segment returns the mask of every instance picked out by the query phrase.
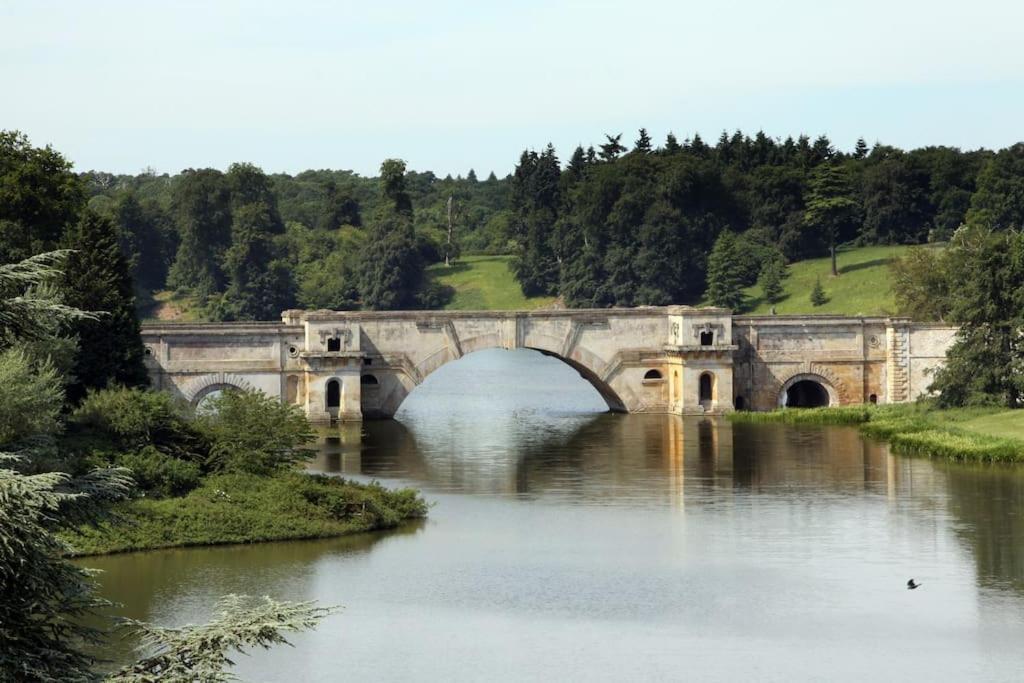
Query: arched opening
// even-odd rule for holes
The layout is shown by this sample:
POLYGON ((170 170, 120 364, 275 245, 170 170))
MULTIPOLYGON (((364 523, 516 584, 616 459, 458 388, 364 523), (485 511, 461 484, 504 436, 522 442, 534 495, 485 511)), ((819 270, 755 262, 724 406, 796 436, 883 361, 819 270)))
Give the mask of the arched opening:
MULTIPOLYGON (((372 417, 389 416, 398 412, 401 420, 432 422, 467 419, 473 415, 483 415, 482 424, 498 425, 507 418, 514 424, 508 428, 519 429, 530 422, 521 416, 578 415, 606 412, 627 412, 625 405, 613 388, 594 372, 577 360, 564 358, 552 352, 534 348, 505 349, 485 347, 465 354, 459 359, 445 363, 430 371, 421 383, 414 385, 401 373, 381 387, 380 406, 373 409, 372 417)), ((364 417, 369 412, 364 402, 364 417)))
POLYGON ((378 386, 379 382, 378 378, 372 374, 365 374, 361 376, 360 382, 362 386, 378 386))
POLYGON ((336 379, 330 379, 326 385, 326 407, 328 412, 335 411, 331 414, 335 416, 337 411, 340 406, 341 392, 341 388, 340 381, 336 379))
POLYGON ((711 409, 714 398, 714 375, 711 373, 702 373, 699 378, 699 404, 706 409, 711 409))
POLYGON ((736 410, 741 411, 746 409, 746 403, 745 398, 741 395, 735 397, 734 404, 736 410))
POLYGON ((299 377, 296 375, 290 375, 287 377, 286 388, 286 402, 293 404, 299 403, 299 377))
POLYGON ((714 332, 711 330, 704 330, 700 332, 700 346, 712 346, 714 343, 714 332))
POLYGON ((646 372, 643 379, 646 380, 661 380, 663 379, 662 375, 660 371, 655 369, 651 369, 646 372))
POLYGON ((332 337, 327 339, 327 352, 341 352, 341 339, 336 337, 332 337))
POLYGON ((878 398, 876 394, 870 394, 869 399, 869 403, 873 404, 877 404, 878 400, 878 398))
POLYGON ((802 408, 825 407, 831 404, 828 390, 819 382, 809 379, 802 379, 792 384, 786 391, 785 407, 802 408))

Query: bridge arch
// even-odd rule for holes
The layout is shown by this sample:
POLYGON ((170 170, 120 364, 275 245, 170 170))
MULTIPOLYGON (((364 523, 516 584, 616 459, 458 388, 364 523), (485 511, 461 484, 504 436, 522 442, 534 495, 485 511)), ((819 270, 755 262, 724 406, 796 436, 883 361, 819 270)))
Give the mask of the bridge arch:
MULTIPOLYGON (((460 341, 458 354, 450 347, 443 348, 429 355, 428 359, 418 365, 392 366, 391 380, 375 369, 374 376, 379 382, 370 386, 363 385, 363 411, 366 416, 389 417, 394 415, 405 400, 427 377, 442 367, 476 351, 508 348, 497 335, 484 335, 460 341), (367 395, 366 389, 375 389, 374 395, 367 395)), ((573 358, 565 357, 560 353, 539 344, 532 344, 519 347, 556 359, 567 365, 594 388, 604 401, 610 412, 627 413, 638 402, 629 395, 625 397, 611 385, 618 373, 617 362, 606 363, 585 349, 579 348, 574 349, 573 358)))
POLYGON ((229 373, 214 373, 196 377, 185 384, 180 391, 193 408, 197 407, 203 399, 216 391, 231 389, 250 391, 255 388, 245 378, 229 373))

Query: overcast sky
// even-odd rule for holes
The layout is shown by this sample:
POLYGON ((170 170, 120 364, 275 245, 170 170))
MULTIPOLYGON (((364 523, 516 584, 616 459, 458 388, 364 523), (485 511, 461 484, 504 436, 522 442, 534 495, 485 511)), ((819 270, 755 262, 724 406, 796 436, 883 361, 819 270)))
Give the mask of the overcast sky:
POLYGON ((447 174, 510 172, 522 148, 554 143, 564 159, 576 144, 598 144, 605 132, 621 132, 630 144, 645 125, 659 143, 670 129, 682 138, 696 131, 713 141, 723 129, 763 130, 774 137, 827 134, 841 148, 851 148, 858 136, 906 147, 934 144, 997 148, 1024 139, 1024 3, 992 0, 911 2, 899 0, 747 0, 575 2, 517 0, 462 2, 181 1, 0 0, 0 128, 23 130, 35 144, 52 144, 82 169, 135 173, 149 165, 161 172, 250 160, 270 172, 343 167, 374 175, 382 158, 401 157, 413 168, 447 174))

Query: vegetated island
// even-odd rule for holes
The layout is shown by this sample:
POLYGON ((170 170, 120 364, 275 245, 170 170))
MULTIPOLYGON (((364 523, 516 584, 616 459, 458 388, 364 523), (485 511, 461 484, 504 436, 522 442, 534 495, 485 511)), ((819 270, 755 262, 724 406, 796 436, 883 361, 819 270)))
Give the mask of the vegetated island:
POLYGON ((802 409, 784 408, 768 412, 736 412, 729 415, 730 421, 746 423, 780 423, 798 425, 857 425, 866 436, 888 442, 894 452, 907 455, 935 457, 965 461, 988 462, 1024 462, 1024 411, 995 407, 940 408, 927 398, 911 404, 873 406, 863 405, 802 409))
POLYGON ((129 467, 142 495, 114 504, 111 517, 97 525, 82 525, 62 534, 72 556, 82 556, 175 547, 323 538, 392 528, 427 515, 427 504, 415 489, 388 489, 377 483, 360 483, 336 477, 303 473, 297 465, 311 453, 305 448, 313 436, 302 412, 256 392, 227 392, 212 401, 212 412, 196 415, 166 394, 143 390, 113 389, 92 393, 70 419, 66 444, 87 463, 129 467))

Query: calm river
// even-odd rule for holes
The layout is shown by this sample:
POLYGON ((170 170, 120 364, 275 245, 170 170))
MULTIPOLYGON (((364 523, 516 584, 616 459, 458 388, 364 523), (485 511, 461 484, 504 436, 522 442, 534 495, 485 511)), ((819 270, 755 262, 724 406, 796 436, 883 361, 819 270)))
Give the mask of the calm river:
POLYGON ((125 605, 120 614, 168 625, 205 620, 217 596, 234 592, 343 605, 345 609, 287 647, 240 657, 237 673, 249 681, 742 680, 1024 680, 1024 468, 966 466, 893 456, 852 429, 732 425, 728 422, 661 416, 603 414, 604 402, 571 368, 534 352, 484 351, 443 367, 412 395, 393 422, 373 422, 332 432, 311 469, 420 489, 433 504, 428 521, 393 532, 338 540, 153 552, 87 560, 101 570, 104 595, 125 605), (913 592, 904 587, 911 576, 924 585, 913 592))

